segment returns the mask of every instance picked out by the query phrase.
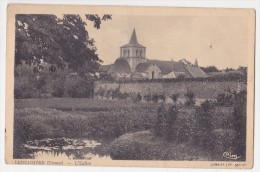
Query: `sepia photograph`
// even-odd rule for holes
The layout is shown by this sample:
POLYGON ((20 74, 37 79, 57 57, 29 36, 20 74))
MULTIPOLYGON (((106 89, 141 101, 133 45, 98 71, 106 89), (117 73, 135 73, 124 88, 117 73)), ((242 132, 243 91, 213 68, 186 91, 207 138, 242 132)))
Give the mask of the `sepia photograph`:
POLYGON ((253 144, 254 72, 255 10, 249 9, 193 8, 106 6, 74 6, 22 5, 12 4, 8 7, 7 30, 7 66, 6 131, 6 162, 14 164, 39 165, 72 165, 174 167, 223 168, 253 168, 253 144))

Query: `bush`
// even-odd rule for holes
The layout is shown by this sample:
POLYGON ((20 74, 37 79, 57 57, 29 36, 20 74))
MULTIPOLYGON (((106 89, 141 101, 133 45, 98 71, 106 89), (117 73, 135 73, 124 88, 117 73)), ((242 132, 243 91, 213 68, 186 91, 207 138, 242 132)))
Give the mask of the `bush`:
POLYGON ((158 108, 157 111, 157 117, 154 128, 155 135, 160 137, 163 136, 164 130, 164 122, 167 111, 166 106, 165 108, 164 103, 161 103, 158 108))
MULTIPOLYGON (((233 151, 234 146, 233 141, 235 138, 235 131, 232 129, 217 129, 212 131, 212 135, 208 137, 214 142, 214 145, 211 149, 215 156, 219 158, 221 161, 221 159, 225 160, 227 159, 223 157, 223 153, 228 151, 233 151)), ((236 154, 238 154, 237 151, 236 154)))
POLYGON ((213 150, 211 148, 213 147, 214 143, 214 138, 212 138, 212 132, 213 128, 212 123, 212 114, 214 114, 215 108, 214 102, 207 100, 201 104, 201 106, 196 109, 196 115, 197 127, 198 129, 196 134, 195 143, 199 145, 205 149, 209 150, 213 150))
POLYGON ((134 102, 138 102, 142 100, 142 97, 140 93, 138 93, 134 102))
POLYGON ((75 75, 73 76, 69 76, 66 78, 65 87, 65 96, 68 97, 74 97, 72 98, 79 97, 88 97, 88 98, 93 96, 94 90, 94 86, 93 81, 89 78, 83 77, 77 76, 79 75, 75 75))
POLYGON ((156 103, 158 102, 158 95, 156 93, 152 95, 152 101, 156 103))
POLYGON ((175 140, 176 138, 176 132, 177 134, 176 128, 174 128, 175 123, 178 118, 178 114, 179 112, 178 108, 175 105, 171 105, 173 106, 170 106, 166 114, 165 119, 165 136, 167 140, 175 140))
POLYGON ((182 126, 177 130, 176 134, 177 140, 176 139, 177 143, 185 143, 189 141, 189 133, 190 135, 189 127, 188 125, 184 123, 183 126, 182 126))
POLYGON ((220 93, 219 95, 218 93, 217 99, 217 103, 221 106, 232 106, 234 102, 234 98, 232 94, 228 93, 220 93))
POLYGON ((211 78, 214 79, 229 81, 236 80, 246 80, 247 76, 245 76, 242 72, 238 71, 229 71, 222 73, 223 72, 216 73, 213 75, 211 75, 211 78))
POLYGON ((186 94, 185 92, 186 99, 187 97, 185 104, 187 106, 191 106, 195 104, 195 96, 194 92, 193 92, 189 90, 187 90, 186 94))
POLYGON ((41 94, 46 94, 47 92, 47 75, 39 75, 41 76, 34 77, 30 77, 29 81, 31 85, 32 84, 33 85, 36 91, 38 99, 39 98, 43 95, 41 94))
POLYGON ((121 93, 119 99, 127 100, 125 99, 129 98, 129 93, 123 92, 125 93, 121 93))
POLYGON ((19 99, 20 98, 43 98, 41 97, 45 94, 48 94, 48 79, 46 75, 35 75, 34 74, 27 76, 15 77, 15 84, 14 93, 14 97, 19 99))
POLYGON ((164 103, 161 103, 157 111, 157 119, 154 127, 154 131, 155 135, 160 137, 163 136, 168 140, 172 140, 176 138, 176 132, 177 134, 176 128, 173 127, 178 117, 178 110, 176 106, 175 105, 171 106, 167 109, 166 108, 164 105, 164 103))
POLYGON ((205 113, 207 113, 208 116, 210 112, 211 114, 215 109, 215 103, 214 102, 210 100, 208 100, 204 101, 201 105, 201 107, 205 113))
POLYGON ((105 89, 101 87, 100 86, 97 92, 95 92, 95 96, 99 96, 103 98, 105 95, 105 89))
POLYGON ((120 86, 118 87, 114 90, 113 89, 112 95, 112 99, 119 99, 120 96, 121 98, 120 86))
POLYGON ((206 73, 219 72, 219 70, 214 66, 209 66, 207 67, 201 67, 202 70, 206 73))
POLYGON ((163 101, 164 103, 166 99, 166 98, 164 94, 160 94, 159 96, 158 94, 158 99, 163 101))
POLYGON ((241 155, 244 160, 246 156, 246 123, 247 105, 247 93, 246 91, 242 91, 235 95, 234 107, 233 110, 233 123, 234 129, 236 133, 235 138, 233 144, 235 148, 235 152, 240 155, 241 155))
POLYGON ((179 95, 178 92, 177 94, 173 94, 172 93, 171 98, 173 101, 174 102, 176 103, 178 99, 179 95))
POLYGON ((144 100, 148 102, 150 102, 152 100, 152 96, 151 93, 146 94, 148 95, 144 95, 144 100))
POLYGON ((51 93, 53 97, 64 97, 65 93, 65 89, 64 87, 65 83, 65 79, 67 78, 63 77, 59 77, 55 79, 54 79, 51 85, 51 93))
MULTIPOLYGON (((150 159, 149 156, 153 156, 151 154, 147 154, 148 149, 150 149, 147 145, 140 142, 135 139, 136 135, 135 133, 133 134, 128 133, 122 136, 121 136, 117 139, 111 143, 110 154, 111 158, 115 160, 139 160, 150 159)), ((141 131, 143 132, 137 133, 138 137, 140 137, 139 135, 147 134, 151 134, 145 131, 141 131)))
POLYGON ((105 96, 108 100, 111 96, 112 97, 113 90, 112 89, 108 89, 105 93, 105 96))
POLYGON ((33 85, 28 83, 30 82, 28 80, 26 77, 17 77, 15 78, 14 89, 14 98, 17 99, 24 99, 36 97, 36 91, 33 85))
POLYGON ((20 68, 18 67, 15 68, 16 73, 15 78, 15 98, 46 98, 46 96, 51 97, 63 97, 65 92, 64 88, 66 77, 68 71, 64 70, 65 71, 58 71, 54 73, 45 70, 35 73, 33 73, 33 68, 25 65, 20 68))
POLYGON ((135 133, 128 133, 121 136, 117 139, 111 143, 110 151, 110 155, 113 160, 172 160, 184 160, 188 161, 197 160, 202 160, 209 161, 210 159, 209 155, 203 151, 197 148, 192 147, 188 144, 178 144, 167 142, 160 137, 156 137, 149 131, 140 131, 135 133))

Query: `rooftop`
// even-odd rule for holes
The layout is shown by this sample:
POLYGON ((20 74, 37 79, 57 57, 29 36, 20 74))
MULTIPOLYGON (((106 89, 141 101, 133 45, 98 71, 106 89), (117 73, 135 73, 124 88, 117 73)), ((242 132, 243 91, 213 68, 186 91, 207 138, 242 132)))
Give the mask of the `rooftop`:
POLYGON ((143 45, 139 44, 137 38, 136 33, 134 28, 132 35, 128 44, 126 44, 120 48, 131 47, 136 47, 145 48, 143 45))

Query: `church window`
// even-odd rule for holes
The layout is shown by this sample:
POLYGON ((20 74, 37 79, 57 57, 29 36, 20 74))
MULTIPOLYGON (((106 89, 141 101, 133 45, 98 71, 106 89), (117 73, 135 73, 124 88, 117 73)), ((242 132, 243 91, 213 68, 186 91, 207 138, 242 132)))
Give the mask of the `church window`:
POLYGON ((138 50, 136 50, 136 55, 138 58, 138 50))
POLYGON ((140 57, 142 57, 142 49, 140 52, 140 57))
POLYGON ((124 50, 124 52, 123 56, 126 57, 126 50, 124 50))
POLYGON ((126 56, 130 57, 130 50, 128 48, 128 55, 126 56))

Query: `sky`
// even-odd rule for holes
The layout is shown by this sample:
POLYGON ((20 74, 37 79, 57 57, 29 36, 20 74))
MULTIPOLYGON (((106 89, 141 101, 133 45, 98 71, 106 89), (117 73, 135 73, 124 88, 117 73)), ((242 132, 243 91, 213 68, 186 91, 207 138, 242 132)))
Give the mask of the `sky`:
POLYGON ((135 28, 137 36, 138 42, 146 47, 146 58, 150 59, 167 60, 172 60, 177 61, 184 58, 194 64, 196 58, 200 66, 211 66, 213 65, 220 69, 223 69, 229 67, 236 68, 247 65, 248 39, 248 22, 246 17, 238 16, 162 16, 151 16, 147 15, 143 16, 133 15, 112 15, 112 20, 102 22, 100 30, 95 29, 90 21, 87 21, 87 28, 90 38, 93 38, 96 42, 97 52, 99 56, 104 62, 103 64, 112 64, 119 56, 119 47, 129 42, 133 29, 135 28))

